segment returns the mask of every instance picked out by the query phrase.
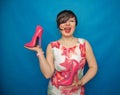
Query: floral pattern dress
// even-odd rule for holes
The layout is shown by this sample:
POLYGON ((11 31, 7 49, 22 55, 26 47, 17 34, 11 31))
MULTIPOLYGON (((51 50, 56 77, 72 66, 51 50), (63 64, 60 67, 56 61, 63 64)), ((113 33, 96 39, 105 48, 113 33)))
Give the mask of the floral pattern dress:
POLYGON ((73 86, 72 83, 74 83, 81 79, 83 75, 84 66, 86 62, 86 53, 85 40, 81 38, 78 38, 78 41, 76 45, 72 47, 69 48, 65 47, 57 41, 51 42, 51 44, 53 52, 54 58, 54 62, 55 70, 53 75, 49 82, 48 89, 48 95, 84 95, 84 87, 82 86, 73 86))

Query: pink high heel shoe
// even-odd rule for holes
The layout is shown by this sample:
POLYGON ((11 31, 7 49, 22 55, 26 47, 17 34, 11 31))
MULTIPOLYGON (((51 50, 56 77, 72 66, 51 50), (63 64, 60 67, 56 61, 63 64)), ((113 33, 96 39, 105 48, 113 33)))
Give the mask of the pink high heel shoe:
POLYGON ((26 47, 30 47, 31 48, 36 46, 38 44, 41 48, 41 41, 43 29, 42 28, 40 25, 37 25, 36 30, 33 36, 31 41, 29 43, 25 44, 26 47))

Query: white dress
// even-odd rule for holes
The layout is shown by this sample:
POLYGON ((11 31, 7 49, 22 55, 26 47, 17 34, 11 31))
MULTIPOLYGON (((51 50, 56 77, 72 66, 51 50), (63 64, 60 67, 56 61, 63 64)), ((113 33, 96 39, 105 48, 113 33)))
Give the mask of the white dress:
POLYGON ((82 78, 83 74, 84 66, 86 62, 86 53, 85 40, 81 38, 78 38, 78 42, 75 46, 68 48, 65 47, 58 42, 60 41, 51 42, 52 50, 53 50, 54 60, 55 69, 54 74, 50 80, 49 82, 48 89, 48 95, 84 95, 84 87, 82 86, 72 86, 72 83, 75 82, 76 82, 82 78))

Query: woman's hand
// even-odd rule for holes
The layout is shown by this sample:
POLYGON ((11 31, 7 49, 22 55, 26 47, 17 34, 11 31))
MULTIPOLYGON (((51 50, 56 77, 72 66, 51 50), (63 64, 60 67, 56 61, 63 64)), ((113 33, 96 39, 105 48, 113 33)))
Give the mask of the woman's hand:
POLYGON ((72 86, 80 87, 78 86, 83 86, 83 84, 81 80, 77 81, 79 82, 74 82, 73 81, 72 86))
POLYGON ((41 46, 40 48, 38 44, 36 47, 32 47, 32 48, 24 46, 26 48, 30 50, 38 52, 43 50, 42 49, 41 46))

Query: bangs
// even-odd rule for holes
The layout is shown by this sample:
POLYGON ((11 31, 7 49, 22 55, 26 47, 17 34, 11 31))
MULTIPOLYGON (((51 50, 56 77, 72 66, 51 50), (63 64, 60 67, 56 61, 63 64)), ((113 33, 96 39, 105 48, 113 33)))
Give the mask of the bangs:
POLYGON ((67 22, 69 19, 75 17, 71 14, 65 13, 67 14, 64 14, 60 16, 59 16, 57 20, 59 21, 59 25, 60 24, 67 22))

